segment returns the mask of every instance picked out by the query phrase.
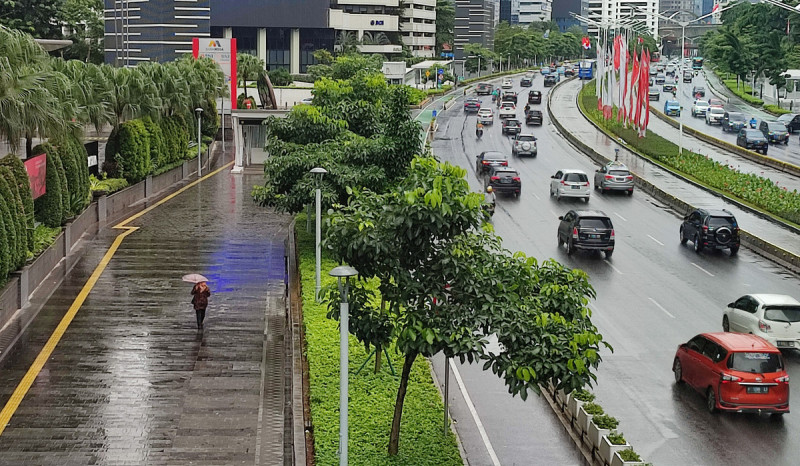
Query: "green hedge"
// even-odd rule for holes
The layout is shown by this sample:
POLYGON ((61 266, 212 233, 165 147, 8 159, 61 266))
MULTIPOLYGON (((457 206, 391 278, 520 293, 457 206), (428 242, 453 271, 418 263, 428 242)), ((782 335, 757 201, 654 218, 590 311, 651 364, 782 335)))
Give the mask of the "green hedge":
POLYGON ((772 214, 796 225, 800 225, 800 193, 795 189, 791 191, 768 179, 751 173, 743 173, 730 166, 720 163, 702 155, 686 150, 680 155, 676 144, 648 130, 645 138, 639 138, 636 130, 626 128, 614 118, 610 121, 604 120, 601 112, 597 110, 597 100, 594 86, 588 85, 581 90, 580 103, 583 111, 594 121, 622 139, 636 150, 662 164, 721 193, 740 200, 749 205, 772 214))
POLYGON ((167 159, 167 146, 164 138, 164 134, 160 126, 153 121, 150 117, 144 117, 142 122, 149 138, 150 158, 153 169, 157 169, 166 165, 170 162, 167 159))
POLYGON ((74 135, 70 135, 66 139, 65 143, 69 146, 78 168, 79 177, 80 181, 79 186, 80 186, 78 196, 81 200, 81 205, 77 213, 81 212, 88 206, 91 201, 89 182, 88 153, 85 146, 80 138, 74 135))
POLYGON ((217 109, 216 102, 213 100, 208 100, 204 106, 203 105, 204 110, 201 117, 201 135, 208 137, 213 141, 216 137, 220 127, 220 121, 217 109))
POLYGON ((7 204, 11 212, 11 218, 14 222, 16 238, 15 247, 16 255, 15 268, 21 267, 26 262, 28 250, 27 229, 23 202, 17 186, 15 177, 13 173, 8 167, 0 166, 0 195, 7 199, 7 204))
POLYGON ((141 120, 130 120, 123 123, 119 126, 118 145, 118 151, 115 157, 117 171, 120 176, 133 183, 143 180, 152 170, 152 166, 150 158, 150 151, 149 136, 144 124, 141 120))
POLYGON ((21 220, 18 209, 18 203, 19 199, 13 195, 10 186, 5 177, 4 173, 0 172, 0 196, 3 200, 0 204, 0 214, 3 218, 4 235, 6 239, 6 246, 5 253, 2 258, 5 265, 5 275, 0 276, 0 278, 5 278, 8 272, 12 272, 21 266, 24 262, 27 243, 27 239, 20 230, 21 220))
MULTIPOLYGON (((46 190, 45 194, 34 200, 34 211, 36 220, 51 228, 60 227, 62 224, 61 181, 56 167, 57 167, 55 160, 57 157, 53 154, 47 152, 46 159, 46 190)), ((40 154, 44 152, 45 147, 39 147, 43 150, 40 152, 34 151, 34 154, 40 154)))
POLYGON ((10 168, 14 175, 15 181, 22 201, 26 226, 28 246, 28 250, 33 250, 34 245, 33 241, 34 219, 34 205, 30 187, 30 182, 26 170, 22 161, 15 154, 10 154, 0 160, 0 166, 6 166, 10 168))
MULTIPOLYGON (((349 459, 351 465, 416 465, 463 466, 454 434, 450 431, 442 432, 443 404, 440 394, 432 381, 428 359, 420 358, 413 364, 404 405, 398 456, 391 457, 387 455, 388 442, 400 374, 392 375, 384 358, 382 371, 374 373, 374 360, 356 375, 357 367, 368 358, 364 346, 351 336, 349 340, 350 367, 349 384, 349 459)), ((297 216, 298 247, 302 285, 303 323, 306 335, 306 352, 308 361, 310 394, 316 465, 338 465, 339 367, 339 341, 338 322, 327 317, 327 306, 314 300, 315 285, 314 280, 315 273, 314 238, 300 225, 305 225, 305 215, 297 216)), ((322 271, 323 286, 335 281, 327 272, 338 264, 323 254, 322 271)), ((389 355, 396 370, 402 368, 402 358, 394 348, 389 348, 389 355)))
POLYGON ((59 151, 65 172, 65 177, 67 188, 64 192, 66 201, 66 208, 69 213, 66 217, 70 217, 78 214, 82 211, 84 199, 82 192, 82 185, 78 166, 75 159, 75 155, 70 146, 62 141, 59 145, 59 151))
POLYGON ((8 229, 11 228, 12 222, 10 215, 10 211, 7 205, 7 200, 0 196, 0 284, 4 283, 9 273, 14 270, 13 265, 13 255, 11 252, 15 246, 12 240, 13 233, 10 233, 8 229))
POLYGON ((56 148, 54 152, 54 162, 59 176, 62 211, 61 225, 66 221, 66 220, 72 216, 70 205, 70 200, 69 185, 67 182, 66 171, 60 151, 56 148))
POLYGON ((768 104, 767 104, 763 106, 766 111, 772 114, 779 115, 785 114, 792 113, 790 110, 784 109, 776 105, 768 104))
POLYGON ((718 76, 727 88, 736 95, 745 101, 751 104, 759 107, 764 104, 763 100, 753 96, 753 89, 745 83, 736 79, 728 79, 724 78, 717 72, 718 76))

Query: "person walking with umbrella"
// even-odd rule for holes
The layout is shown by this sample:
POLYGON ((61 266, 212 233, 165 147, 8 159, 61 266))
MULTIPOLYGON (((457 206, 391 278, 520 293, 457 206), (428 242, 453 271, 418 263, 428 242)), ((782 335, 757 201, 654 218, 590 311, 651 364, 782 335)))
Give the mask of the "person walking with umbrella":
POLYGON ((198 329, 203 329, 203 323, 205 316, 206 309, 208 304, 208 300, 211 294, 210 290, 206 283, 207 279, 201 275, 197 274, 192 274, 183 277, 183 281, 194 282, 195 284, 190 292, 193 296, 192 301, 191 301, 195 309, 198 329))

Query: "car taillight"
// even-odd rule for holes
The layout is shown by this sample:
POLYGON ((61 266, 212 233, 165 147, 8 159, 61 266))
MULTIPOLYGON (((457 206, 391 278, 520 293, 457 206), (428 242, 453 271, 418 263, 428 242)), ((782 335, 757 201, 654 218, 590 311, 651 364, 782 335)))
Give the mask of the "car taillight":
POLYGON ((590 186, 590 184, 588 181, 584 183, 583 186, 588 186, 586 187, 590 186))
POLYGON ((721 378, 721 383, 725 384, 726 383, 737 382, 742 380, 741 378, 733 375, 722 373, 721 378))
POLYGON ((508 161, 502 161, 501 164, 503 166, 508 166, 508 161))
POLYGON ((708 227, 707 225, 703 225, 703 227, 702 228, 704 233, 707 233, 709 228, 708 227))
POLYGON ((578 231, 577 227, 574 227, 572 233, 573 239, 578 239, 578 231))
POLYGON ((771 326, 762 320, 759 320, 758 323, 759 328, 762 332, 769 333, 771 332, 771 326))
POLYGON ((560 183, 562 185, 566 185, 566 184, 565 180, 561 180, 560 183))
POLYGON ((521 180, 521 178, 519 177, 513 177, 512 180, 516 182, 520 182, 521 180))
POLYGON ((616 230, 612 229, 610 234, 610 238, 613 239, 615 239, 615 231, 616 230))
POLYGON ((632 175, 628 175, 624 178, 628 181, 633 180, 633 176, 632 175))
POLYGON ((486 160, 482 161, 482 164, 485 165, 489 165, 490 163, 490 161, 486 160))
POLYGON ((790 378, 788 374, 785 376, 784 376, 776 378, 776 382, 783 383, 787 383, 788 385, 790 378))
POLYGON ((610 180, 614 178, 614 176, 610 175, 606 175, 603 177, 607 180, 610 180))

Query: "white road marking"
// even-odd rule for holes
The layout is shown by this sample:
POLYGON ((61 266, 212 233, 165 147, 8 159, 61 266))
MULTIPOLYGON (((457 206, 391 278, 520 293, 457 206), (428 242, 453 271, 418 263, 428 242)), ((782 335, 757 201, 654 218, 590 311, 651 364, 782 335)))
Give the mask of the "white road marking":
POLYGON ((537 200, 541 200, 541 199, 537 194, 536 196, 535 192, 532 192, 532 193, 537 200))
POLYGON ((673 315, 669 312, 662 306, 652 298, 648 298, 654 305, 660 309, 670 317, 674 319, 676 317, 673 315))
POLYGON ((664 243, 661 242, 655 238, 648 234, 647 236, 651 239, 658 244, 662 246, 664 246, 664 243))
POLYGON ((554 216, 554 217, 558 218, 561 214, 556 213, 555 211, 551 210, 551 212, 554 216))
POLYGON ((615 212, 613 213, 624 221, 627 221, 624 217, 619 214, 615 212))
POLYGON ((692 265, 709 275, 709 276, 714 277, 714 274, 711 273, 704 269, 700 266, 695 263, 692 263, 692 265))
POLYGON ((613 265, 606 259, 604 259, 605 263, 610 266, 613 270, 617 272, 618 274, 623 275, 623 273, 613 265))
POLYGON ((494 466, 502 466, 493 448, 486 432, 468 393, 456 365, 452 363, 451 367, 458 385, 463 397, 474 420, 494 466))

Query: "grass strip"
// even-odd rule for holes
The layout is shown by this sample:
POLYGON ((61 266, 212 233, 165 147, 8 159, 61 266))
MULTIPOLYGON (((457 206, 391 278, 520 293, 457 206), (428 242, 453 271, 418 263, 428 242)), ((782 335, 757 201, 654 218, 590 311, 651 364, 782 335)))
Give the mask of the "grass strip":
MULTIPOLYGON (((374 356, 359 374, 354 374, 368 355, 363 346, 352 335, 349 340, 349 464, 374 466, 385 465, 463 465, 455 436, 449 429, 443 434, 443 401, 431 377, 429 360, 417 357, 410 376, 402 420, 399 454, 394 458, 387 455, 389 436, 403 358, 391 347, 388 352, 398 375, 392 376, 384 356, 381 372, 374 374, 374 356)), ((296 219, 303 305, 303 320, 306 337, 306 353, 309 367, 311 411, 317 465, 338 465, 339 423, 339 335, 338 322, 327 318, 327 305, 315 303, 315 254, 313 233, 305 232, 306 214, 299 214, 296 219)), ((327 272, 338 264, 323 254, 321 266, 322 286, 336 282, 327 272)))
POLYGON ((655 162, 671 169, 716 191, 757 209, 773 215, 796 226, 800 223, 800 193, 795 189, 791 191, 768 179, 751 173, 742 173, 733 167, 716 161, 708 157, 686 150, 680 155, 676 144, 648 130, 644 138, 639 138, 636 130, 625 127, 616 120, 616 107, 612 120, 605 120, 601 112, 597 110, 597 99, 594 85, 587 85, 580 91, 579 100, 582 111, 594 122, 622 139, 629 145, 655 162))

